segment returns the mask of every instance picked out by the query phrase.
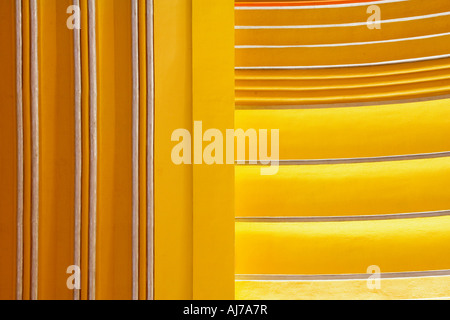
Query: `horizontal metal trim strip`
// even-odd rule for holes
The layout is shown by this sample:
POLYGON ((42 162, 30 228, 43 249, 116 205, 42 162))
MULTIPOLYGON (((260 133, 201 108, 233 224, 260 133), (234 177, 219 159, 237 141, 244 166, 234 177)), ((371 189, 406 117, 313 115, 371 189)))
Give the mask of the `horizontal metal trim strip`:
POLYGON ((393 70, 381 72, 370 74, 363 73, 351 74, 339 74, 335 75, 331 74, 325 75, 303 75, 305 76, 283 74, 271 75, 257 74, 259 75, 251 74, 247 74, 246 75, 247 71, 241 71, 240 74, 236 74, 235 78, 239 81, 248 81, 255 80, 266 81, 273 80, 271 81, 294 80, 323 80, 362 79, 375 79, 379 77, 388 76, 408 75, 417 74, 433 71, 439 71, 449 69, 450 64, 444 62, 443 64, 433 65, 422 68, 414 68, 401 70, 393 70))
POLYGON ((407 1, 409 0, 379 0, 381 1, 364 2, 358 3, 354 3, 334 4, 328 5, 296 6, 259 6, 261 7, 253 6, 235 6, 235 10, 289 10, 310 9, 314 9, 335 8, 354 7, 376 5, 391 3, 395 3, 407 1))
MULTIPOLYGON (((446 157, 450 157, 450 150, 445 152, 425 153, 419 154, 401 155, 389 156, 371 157, 349 158, 323 159, 318 159, 286 160, 277 160, 278 165, 312 165, 335 164, 345 164, 360 163, 381 162, 396 161, 409 160, 428 159, 446 157)), ((236 160, 235 163, 239 165, 271 165, 267 164, 268 160, 263 161, 259 160, 236 160)))
MULTIPOLYGON (((242 91, 243 92, 261 91, 268 92, 290 92, 313 91, 345 90, 351 89, 372 88, 387 87, 410 84, 416 84, 420 83, 425 84, 436 81, 446 80, 450 80, 450 70, 444 70, 447 72, 441 75, 437 75, 407 79, 393 80, 387 80, 383 82, 376 82, 348 84, 341 84, 325 86, 326 85, 318 86, 319 85, 309 87, 302 85, 298 86, 286 85, 281 85, 277 82, 276 85, 258 85, 256 86, 249 81, 253 80, 244 80, 250 83, 246 84, 241 84, 235 87, 236 92, 242 91)), ((289 81, 304 81, 302 80, 286 80, 289 81)), ((256 80, 260 82, 265 80, 256 80)), ((274 82, 279 80, 270 80, 274 82)), ((244 81, 242 80, 236 80, 239 81, 244 81)))
MULTIPOLYGON (((367 20, 363 22, 359 22, 336 24, 312 25, 300 25, 266 26, 235 26, 235 30, 258 29, 302 29, 325 28, 346 27, 363 26, 368 25, 367 20)), ((418 16, 381 20, 380 22, 381 26, 383 24, 401 22, 405 22, 426 19, 440 17, 450 15, 450 12, 440 12, 442 13, 437 13, 418 16)))
MULTIPOLYGON (((235 274, 235 280, 240 281, 319 281, 342 280, 366 280, 374 274, 367 273, 369 274, 338 274, 316 275, 286 275, 264 274, 235 274)), ((381 279, 413 278, 430 277, 450 276, 450 270, 434 270, 430 271, 419 271, 397 272, 389 272, 380 274, 381 279)))
POLYGON ((337 216, 297 217, 299 216, 293 217, 236 217, 235 220, 237 222, 252 222, 279 223, 302 222, 335 222, 358 221, 388 220, 400 219, 423 218, 446 216, 450 215, 450 210, 445 210, 441 211, 420 212, 412 213, 391 214, 375 215, 346 216, 337 216))
POLYGON ((417 102, 421 102, 445 99, 450 99, 450 94, 447 95, 443 95, 428 97, 417 98, 396 100, 384 101, 358 102, 347 103, 329 104, 298 105, 286 105, 264 106, 260 106, 236 105, 235 108, 237 110, 267 110, 290 109, 311 109, 334 108, 359 107, 372 106, 377 106, 395 104, 400 104, 417 102))
POLYGON ((407 59, 386 61, 366 63, 354 64, 328 65, 299 66, 247 66, 235 67, 235 70, 298 70, 321 69, 341 68, 358 67, 364 67, 373 66, 388 65, 405 63, 425 61, 441 59, 450 57, 450 54, 444 54, 442 55, 430 56, 426 57, 414 58, 407 59))
POLYGON ((355 46, 376 44, 389 43, 395 43, 399 42, 410 41, 440 37, 446 36, 450 35, 450 32, 443 33, 430 35, 412 37, 395 39, 383 40, 372 41, 362 42, 338 43, 334 44, 326 44, 304 45, 236 45, 234 49, 269 49, 274 48, 272 49, 295 48, 309 48, 338 47, 355 46))

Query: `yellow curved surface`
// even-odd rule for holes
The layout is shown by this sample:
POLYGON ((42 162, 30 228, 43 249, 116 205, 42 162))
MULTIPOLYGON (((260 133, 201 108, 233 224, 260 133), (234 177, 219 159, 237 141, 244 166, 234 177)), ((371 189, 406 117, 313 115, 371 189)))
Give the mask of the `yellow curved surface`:
MULTIPOLYGON (((281 165, 275 176, 261 176, 260 166, 212 167, 175 166, 170 158, 172 131, 179 128, 191 129, 193 120, 204 120, 204 127, 221 127, 231 123, 231 56, 236 53, 236 67, 297 66, 367 63, 450 54, 450 35, 390 43, 303 48, 232 48, 232 2, 155 0, 155 256, 155 298, 162 299, 233 297, 232 192, 231 172, 235 171, 235 215, 239 217, 305 217, 385 215, 450 209, 450 157, 365 163, 314 165, 281 165), (217 179, 216 188, 209 188, 212 179, 217 179)), ((280 156, 282 160, 327 159, 405 155, 450 151, 448 139, 450 132, 450 57, 426 61, 364 67, 299 70, 236 70, 235 128, 280 129, 280 156), (296 105, 342 104, 355 103, 354 107, 301 108, 296 105), (390 100, 407 100, 426 97, 435 100, 386 104, 390 100), (379 105, 363 106, 364 102, 384 102, 379 105)), ((235 273, 246 275, 311 275, 364 274, 370 265, 378 265, 383 272, 450 270, 450 216, 411 219, 323 222, 236 222, 235 273)), ((97 0, 98 134, 98 188, 96 298, 101 299, 131 299, 132 293, 132 101, 131 0, 97 0)), ((39 39, 40 148, 39 299, 72 299, 74 293, 66 287, 67 267, 74 263, 74 85, 73 32, 66 28, 67 10, 73 0, 38 0, 39 39)), ((0 0, 0 59, 2 73, 0 83, 0 299, 14 299, 16 291, 17 130, 16 125, 14 0, 0 0)), ((409 278, 381 279, 381 289, 368 289, 365 280, 235 281, 236 299, 449 299, 449 276, 416 276, 409 278)), ((303 29, 236 29, 236 45, 316 45, 389 40, 450 32, 450 15, 384 24, 380 30, 369 30, 365 25, 357 26, 303 29)), ((23 299, 30 299, 31 267, 31 216, 30 1, 23 1, 24 240, 23 299)), ((367 22, 366 4, 361 6, 292 10, 235 10, 236 26, 314 25, 367 22)), ((89 77, 87 0, 80 0, 82 11, 82 190, 82 299, 88 298, 89 168, 89 77)), ((146 178, 147 118, 146 39, 141 36, 139 43, 140 92, 139 171, 139 298, 146 298, 147 273, 146 178)), ((450 12, 449 0, 415 0, 380 4, 382 20, 450 12)), ((139 34, 146 32, 145 0, 140 0, 139 34)))
POLYGON ((381 21, 400 20, 393 22, 382 23, 380 29, 370 29, 366 24, 369 14, 365 15, 366 5, 332 8, 303 6, 299 10, 289 6, 277 6, 273 3, 262 10, 253 7, 246 11, 241 5, 236 8, 236 67, 238 67, 236 78, 236 105, 251 108, 263 106, 348 103, 397 100, 445 95, 450 91, 450 81, 448 71, 438 67, 447 62, 440 59, 418 62, 396 63, 392 65, 363 67, 362 66, 333 68, 326 70, 270 70, 277 67, 288 68, 318 66, 338 66, 379 63, 448 55, 450 51, 448 37, 450 7, 446 1, 436 0, 423 5, 421 1, 410 1, 380 4, 381 21), (419 67, 420 71, 410 72, 415 66, 419 67), (270 68, 265 70, 250 70, 265 67, 270 68), (243 71, 239 68, 251 68, 243 71))
POLYGON ((275 69, 263 70, 251 70, 239 69, 235 70, 236 80, 322 80, 326 81, 334 79, 349 79, 356 78, 360 81, 366 78, 372 81, 374 77, 387 76, 394 76, 402 74, 412 74, 421 73, 427 71, 447 69, 450 67, 450 58, 443 58, 443 59, 423 61, 392 65, 368 66, 362 67, 342 68, 307 70, 279 70, 275 69))
POLYGON ((287 77, 289 76, 274 78, 261 78, 255 77, 249 78, 236 78, 236 91, 296 91, 305 90, 316 91, 336 89, 360 89, 364 90, 373 87, 385 87, 396 85, 421 82, 429 82, 435 80, 444 80, 449 78, 449 68, 430 69, 424 69, 423 71, 385 75, 377 75, 370 74, 363 77, 332 78, 328 77, 315 78, 301 77, 287 77))
POLYGON ((438 37, 412 40, 399 42, 367 44, 363 45, 328 47, 276 48, 244 48, 236 50, 236 67, 254 67, 267 66, 271 67, 284 66, 297 66, 336 65, 357 64, 374 63, 407 59, 414 59, 433 56, 444 55, 450 53, 450 35, 446 35, 438 37))
MULTIPOLYGON (((236 29, 236 45, 280 45, 331 44, 374 41, 397 39, 449 32, 450 30, 450 14, 433 18, 387 23, 382 23, 381 29, 375 31, 368 28, 366 24, 355 26, 349 26, 320 28, 274 29, 236 29)), ((449 6, 445 12, 450 10, 449 6)), ((382 21, 385 19, 382 15, 382 21)), ((353 23, 358 21, 352 21, 353 23)))
POLYGON ((448 253, 450 249, 450 216, 439 217, 392 220, 332 222, 292 222, 288 223, 236 222, 236 274, 344 274, 365 273, 368 267, 374 265, 378 266, 382 272, 399 272, 441 270, 450 269, 450 257, 448 253))
POLYGON ((444 276, 440 277, 429 277, 398 279, 380 279, 381 289, 368 289, 366 280, 326 281, 236 281, 236 299, 241 300, 316 300, 380 300, 403 299, 416 299, 445 300, 450 299, 450 276, 444 276))
POLYGON ((450 116, 449 99, 422 102, 373 106, 339 108, 272 110, 239 110, 235 111, 236 128, 248 129, 253 128, 280 130, 279 151, 280 159, 321 159, 371 157, 450 151, 450 142, 447 138, 450 134, 450 116))
MULTIPOLYGON (((301 25, 324 24, 333 24, 357 22, 365 22, 370 15, 366 13, 368 5, 365 4, 361 6, 351 7, 344 7, 292 10, 236 10, 235 24, 238 26, 253 25, 260 25, 264 26, 271 25, 301 25)), ((379 4, 383 20, 405 17, 417 16, 442 12, 449 11, 449 3, 445 0, 429 0, 425 2, 421 0, 411 0, 400 2, 379 4)))
POLYGON ((450 208, 450 188, 448 183, 450 176, 450 164, 449 157, 442 158, 383 162, 344 164, 312 165, 281 165, 276 175, 263 177, 260 173, 261 166, 254 166, 244 165, 236 167, 236 216, 240 217, 265 216, 334 216, 387 214, 446 210, 450 208))

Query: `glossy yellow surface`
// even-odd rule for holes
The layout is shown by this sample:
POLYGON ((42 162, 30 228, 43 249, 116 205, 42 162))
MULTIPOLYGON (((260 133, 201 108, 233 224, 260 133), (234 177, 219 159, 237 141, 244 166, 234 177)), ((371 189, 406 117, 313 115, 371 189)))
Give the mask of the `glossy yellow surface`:
POLYGON ((307 165, 288 165, 280 166, 279 171, 276 175, 268 176, 260 175, 260 166, 236 166, 236 216, 345 216, 402 213, 447 210, 450 206, 448 178, 450 178, 450 164, 449 157, 443 158, 347 164, 307 165))
POLYGON ((172 1, 157 0, 154 2, 155 18, 155 120, 155 180, 155 236, 155 299, 193 299, 193 288, 192 277, 193 273, 192 224, 193 169, 191 165, 176 166, 171 159, 171 137, 173 130, 180 128, 191 130, 192 126, 192 73, 191 28, 192 24, 191 11, 191 1, 179 0, 172 1))
MULTIPOLYGON (((425 2, 413 0, 402 2, 380 4, 382 21, 399 18, 403 21, 381 23, 381 30, 367 28, 367 5, 321 7, 319 2, 314 9, 304 2, 301 9, 275 8, 285 4, 259 2, 265 10, 238 7, 236 11, 236 128, 251 129, 280 129, 279 155, 281 160, 331 159, 410 155, 449 151, 448 128, 450 78, 448 57, 418 62, 419 58, 449 54, 449 2, 442 0, 425 2), (412 62, 359 66, 350 66, 357 64, 374 64, 415 58, 412 62), (416 18, 432 14, 441 16, 416 18)), ((447 276, 430 277, 415 274, 408 278, 382 279, 380 289, 368 289, 366 280, 297 280, 264 280, 266 276, 287 275, 297 276, 306 275, 316 276, 350 274, 365 274, 369 266, 377 265, 382 273, 393 272, 448 270, 450 265, 448 257, 450 220, 449 216, 390 219, 382 216, 377 220, 350 221, 356 216, 385 215, 446 210, 450 209, 448 181, 450 177, 449 157, 435 158, 429 155, 423 159, 379 162, 374 159, 366 163, 291 164, 281 163, 277 175, 261 176, 260 165, 236 165, 235 216, 247 219, 236 221, 236 275, 236 299, 438 299, 450 297, 447 276), (279 221, 284 217, 310 217, 309 222, 279 221), (314 218, 331 216, 342 220, 334 222, 319 222, 314 218), (265 217, 262 223, 254 217, 265 217)))
MULTIPOLYGON (((368 5, 345 7, 313 9, 289 10, 259 10, 256 15, 254 10, 236 10, 236 20, 235 24, 238 26, 255 25, 269 26, 272 25, 302 25, 325 24, 333 24, 359 22, 365 22, 369 16, 366 12, 368 5)), ((425 3, 421 0, 409 0, 409 1, 379 4, 382 14, 382 20, 392 19, 411 16, 417 16, 448 11, 448 2, 445 0, 438 0, 428 1, 425 3)))
POLYGON ((450 150, 450 142, 447 138, 450 134, 450 99, 398 104, 336 108, 310 109, 268 110, 236 110, 236 128, 242 128, 246 130, 251 128, 280 129, 279 151, 281 160, 300 159, 323 159, 389 156, 393 155, 441 152, 450 150))
POLYGON ((450 299, 450 280, 448 276, 445 277, 437 277, 386 279, 381 279, 381 289, 367 289, 367 280, 325 281, 236 281, 236 299, 249 300, 303 300, 307 299, 312 300, 318 299, 323 300, 378 300, 401 299, 417 299, 446 300, 450 299))
POLYGON ((445 59, 399 63, 391 62, 447 55, 450 51, 448 39, 450 30, 449 16, 450 8, 447 2, 440 0, 429 2, 425 5, 419 1, 411 1, 379 4, 382 24, 379 29, 369 29, 366 23, 370 15, 366 13, 366 5, 329 8, 325 7, 309 8, 306 4, 299 9, 270 9, 275 3, 263 10, 236 10, 236 67, 245 69, 237 71, 236 86, 236 103, 238 107, 255 108, 262 106, 334 104, 397 100, 432 96, 447 95, 450 89, 450 80, 448 69, 442 67, 446 64, 445 59), (393 64, 366 67, 349 65, 384 63, 389 61, 393 64), (328 66, 326 70, 314 69, 318 66, 328 66), (270 68, 265 70, 251 70, 251 68, 270 68), (300 67, 304 70, 288 70, 300 67), (287 70, 275 70, 280 67, 287 70))
MULTIPOLYGON (((317 69, 306 69, 315 65, 369 63, 450 54, 450 35, 438 35, 450 32, 450 15, 383 24, 380 30, 368 30, 366 6, 292 10, 234 10, 233 1, 189 0, 154 0, 155 135, 154 146, 154 257, 147 257, 147 203, 147 148, 148 82, 146 0, 138 0, 139 8, 139 190, 139 258, 138 265, 139 299, 147 298, 147 264, 154 262, 155 299, 449 299, 449 276, 382 279, 381 289, 368 290, 365 280, 235 280, 234 275, 309 275, 364 274, 370 265, 378 265, 382 272, 415 272, 450 269, 450 216, 337 222, 235 222, 235 216, 250 219, 257 217, 346 217, 450 210, 450 157, 346 164, 303 165, 281 165, 277 174, 263 177, 259 166, 235 165, 175 165, 171 158, 173 130, 184 128, 192 133, 193 121, 201 121, 205 129, 280 129, 280 159, 285 160, 328 159, 407 155, 450 151, 450 58, 386 65, 317 69), (232 26, 283 26, 357 23, 363 25, 302 28, 236 29, 232 26), (237 67, 303 66, 303 70, 233 70, 237 67), (342 46, 352 42, 383 41, 414 37, 422 39, 342 46), (238 47, 240 46, 310 46, 293 48, 238 47)), ((98 116, 96 299, 132 299, 132 189, 133 185, 132 132, 132 23, 131 0, 96 0, 98 116)), ((38 278, 39 299, 73 299, 73 292, 66 287, 67 267, 74 262, 74 180, 75 172, 74 55, 73 32, 65 27, 72 0, 38 0, 40 167, 39 271, 38 278)), ((16 298, 17 166, 15 0, 0 0, 0 213, 0 299, 16 298)), ((81 0, 82 151, 81 298, 88 299, 90 174, 90 73, 87 0, 81 0)), ((23 299, 31 299, 31 170, 30 9, 28 0, 23 0, 24 244, 23 299)), ((380 5, 382 20, 450 12, 449 0, 414 0, 380 5)))
POLYGON ((345 274, 366 273, 367 268, 372 265, 376 265, 380 267, 381 272, 399 272, 441 270, 447 270, 450 263, 450 258, 447 253, 450 248, 450 235, 448 231, 450 226, 450 217, 425 218, 369 221, 325 222, 306 222, 272 223, 236 222, 236 274, 345 274))
MULTIPOLYGON (((234 299, 234 165, 210 165, 204 164, 194 164, 193 175, 193 285, 194 299, 234 299)), ((219 129, 223 133, 234 127, 234 52, 233 48, 234 38, 234 10, 232 1, 193 0, 193 26, 192 30, 193 40, 193 121, 202 121, 204 130, 211 128, 219 129)))

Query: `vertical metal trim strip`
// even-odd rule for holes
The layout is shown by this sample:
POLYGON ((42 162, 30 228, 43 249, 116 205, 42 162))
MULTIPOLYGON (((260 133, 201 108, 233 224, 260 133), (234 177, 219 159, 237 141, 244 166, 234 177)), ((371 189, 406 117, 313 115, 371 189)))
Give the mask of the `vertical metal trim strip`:
POLYGON ((22 58, 23 53, 22 36, 22 0, 16 0, 16 82, 16 95, 17 129, 17 251, 16 292, 16 300, 23 300, 23 257, 24 251, 23 226, 24 202, 24 142, 23 119, 23 77, 22 75, 23 71, 22 58))
POLYGON ((139 294, 139 89, 139 39, 138 10, 138 0, 132 0, 131 20, 132 24, 132 76, 133 80, 132 117, 132 300, 138 300, 139 294))
MULTIPOLYGON (((74 265, 80 267, 81 267, 81 197, 82 159, 81 108, 81 40, 80 29, 76 27, 73 29, 74 45, 74 89, 75 135, 75 174, 74 181, 75 185, 74 204, 74 265)), ((74 288, 74 300, 80 300, 80 289, 74 288)), ((73 0, 73 4, 79 8, 80 8, 79 0, 73 0)))
POLYGON ((148 144, 147 149, 147 300, 154 300, 154 108, 154 51, 154 21, 153 0, 147 0, 147 82, 148 106, 147 111, 148 115, 147 144, 148 144))
POLYGON ((90 93, 90 167, 90 176, 89 215, 89 295, 89 300, 95 300, 96 296, 96 239, 97 203, 97 80, 96 35, 96 12, 95 8, 96 4, 96 0, 89 0, 88 6, 89 16, 89 59, 90 93))
POLYGON ((31 238, 32 242, 31 259, 32 264, 31 269, 31 300, 38 300, 38 254, 39 248, 38 244, 39 232, 39 86, 38 53, 38 27, 37 0, 30 0, 31 49, 31 123, 32 157, 31 161, 32 165, 32 183, 31 224, 31 238))

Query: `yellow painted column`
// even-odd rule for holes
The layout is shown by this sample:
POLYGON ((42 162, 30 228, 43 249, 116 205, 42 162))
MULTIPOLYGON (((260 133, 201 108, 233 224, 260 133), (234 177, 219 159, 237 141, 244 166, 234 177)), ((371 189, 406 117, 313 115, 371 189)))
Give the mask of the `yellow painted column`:
POLYGON ((155 100, 155 112, 154 177, 155 189, 154 194, 155 218, 155 258, 155 299, 192 299, 192 165, 175 165, 171 160, 171 150, 173 146, 171 139, 172 132, 180 127, 191 131, 192 125, 192 72, 191 49, 191 0, 154 0, 155 100))
MULTIPOLYGON (((207 165, 202 160, 203 164, 194 164, 193 171, 193 299, 234 299, 234 164, 217 164, 207 165)), ((202 121, 204 131, 212 128, 220 130, 225 138, 226 129, 234 129, 234 2, 230 0, 213 1, 207 0, 193 0, 192 11, 192 39, 193 97, 193 121, 202 121)), ((194 142, 194 159, 200 156, 196 152, 202 152, 202 148, 196 149, 194 142)), ((193 132, 193 141, 202 137, 195 136, 199 132, 193 132)), ((209 143, 204 141, 203 148, 209 143)), ((225 161, 225 146, 224 148, 224 163, 225 161)))

